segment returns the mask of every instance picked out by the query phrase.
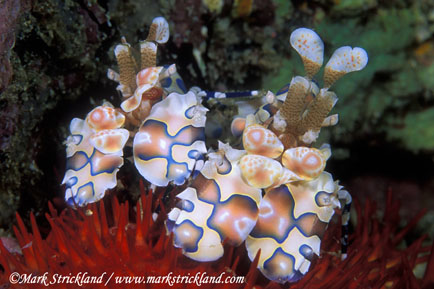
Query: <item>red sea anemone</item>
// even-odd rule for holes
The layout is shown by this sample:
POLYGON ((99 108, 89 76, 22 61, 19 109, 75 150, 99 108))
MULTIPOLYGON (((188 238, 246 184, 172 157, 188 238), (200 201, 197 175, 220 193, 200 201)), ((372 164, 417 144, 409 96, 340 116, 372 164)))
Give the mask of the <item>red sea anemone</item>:
POLYGON ((79 210, 65 209, 59 215, 50 203, 50 213, 46 217, 51 227, 51 231, 47 238, 42 238, 33 214, 30 217, 32 233, 28 232, 21 218, 17 215, 18 226, 13 229, 23 254, 9 252, 0 241, 0 262, 4 270, 0 275, 0 284, 17 288, 41 288, 44 283, 56 281, 50 288, 105 288, 188 288, 198 284, 195 280, 202 281, 202 288, 393 288, 431 288, 434 284, 434 258, 433 247, 422 247, 424 235, 403 249, 397 247, 404 237, 422 216, 424 212, 419 213, 403 230, 398 230, 399 217, 398 212, 399 204, 391 198, 393 193, 389 192, 384 216, 381 220, 375 216, 376 207, 372 202, 366 201, 363 209, 356 201, 357 225, 354 232, 350 237, 351 243, 348 258, 341 262, 338 252, 341 245, 336 236, 340 236, 340 227, 336 224, 332 224, 324 237, 322 245, 323 253, 311 267, 310 272, 297 283, 282 285, 266 280, 256 268, 256 262, 250 263, 243 246, 236 248, 226 246, 225 255, 217 262, 201 263, 190 260, 183 256, 181 250, 173 247, 171 237, 166 235, 164 221, 167 211, 166 207, 161 200, 161 194, 143 194, 134 208, 130 208, 128 202, 120 203, 113 197, 111 204, 100 202, 79 210), (427 263, 427 268, 423 279, 417 279, 413 273, 413 268, 419 263, 427 263), (206 283, 215 280, 236 282, 241 280, 237 276, 245 277, 243 283, 222 284, 206 283), (148 276, 155 276, 153 284, 133 284, 147 279, 148 276), (158 207, 160 212, 155 220, 152 215, 158 207), (182 282, 172 283, 178 275, 182 282))

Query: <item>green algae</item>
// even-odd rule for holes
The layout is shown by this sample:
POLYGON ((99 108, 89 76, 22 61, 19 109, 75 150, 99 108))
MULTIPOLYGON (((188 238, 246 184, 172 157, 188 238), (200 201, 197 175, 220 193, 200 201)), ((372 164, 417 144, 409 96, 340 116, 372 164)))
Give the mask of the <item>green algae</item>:
POLYGON ((338 15, 347 16, 356 15, 360 14, 361 11, 365 11, 369 9, 375 8, 378 5, 377 0, 341 0, 339 1, 335 1, 339 3, 338 4, 333 6, 332 11, 334 14, 338 15))
POLYGON ((413 151, 417 152, 421 150, 431 151, 434 147, 434 125, 434 108, 430 108, 424 110, 408 112, 401 120, 390 119, 389 121, 391 126, 388 130, 388 137, 390 141, 399 141, 400 144, 413 151))
MULTIPOLYGON (((321 37, 325 43, 325 64, 335 49, 346 45, 362 47, 368 52, 369 60, 367 67, 362 71, 349 74, 340 79, 331 89, 336 92, 339 100, 333 111, 339 114, 339 126, 333 127, 325 137, 320 137, 324 141, 332 140, 344 144, 350 144, 354 139, 383 134, 388 139, 402 140, 401 145, 410 150, 417 151, 417 147, 424 143, 424 150, 434 151, 429 134, 419 134, 418 144, 407 141, 409 131, 394 128, 391 121, 405 123, 413 119, 399 119, 406 110, 418 105, 422 97, 427 104, 432 102, 434 81, 433 73, 434 69, 429 63, 434 62, 433 52, 428 52, 428 59, 423 63, 417 60, 414 53, 415 44, 419 41, 418 34, 422 20, 427 16, 419 2, 409 6, 397 2, 392 5, 382 7, 375 1, 339 1, 339 4, 330 7, 331 13, 329 17, 323 13, 321 8, 317 8, 313 16, 314 22, 308 23, 292 24, 295 28, 301 26, 312 27, 321 37), (376 8, 376 13, 367 13, 371 8, 376 8), (426 137, 426 143, 422 140, 426 137)), ((303 74, 301 63, 296 53, 285 53, 291 57, 284 56, 279 70, 264 77, 263 82, 264 88, 277 91, 284 83, 288 83, 293 76, 303 74)), ((425 127, 430 119, 423 114, 418 120, 424 122, 425 127)), ((316 77, 320 84, 322 83, 322 70, 316 77)), ((298 19, 300 11, 295 10, 292 16, 298 19)), ((417 114, 414 110, 410 115, 417 114)), ((291 49, 287 44, 287 50, 291 49)))

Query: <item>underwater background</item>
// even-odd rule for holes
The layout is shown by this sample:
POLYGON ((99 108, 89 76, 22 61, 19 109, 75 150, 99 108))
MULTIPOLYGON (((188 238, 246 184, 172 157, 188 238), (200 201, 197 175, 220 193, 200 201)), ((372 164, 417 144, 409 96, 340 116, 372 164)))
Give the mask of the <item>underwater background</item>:
MULTIPOLYGON (((325 42, 325 58, 342 45, 363 47, 369 55, 368 65, 363 71, 347 75, 332 88, 340 98, 332 113, 339 113, 339 126, 324 129, 317 143, 330 142, 333 154, 326 167, 355 198, 363 203, 366 198, 378 203, 376 214, 383 215, 387 189, 402 203, 400 212, 403 225, 425 207, 428 211, 407 237, 408 244, 427 232, 426 244, 433 243, 434 225, 434 3, 428 0, 410 1, 341 0, 295 1, 228 1, 185 0, 167 1, 60 1, 0 0, 0 131, 0 223, 2 236, 10 236, 16 210, 28 224, 30 211, 34 213, 39 224, 48 231, 49 226, 44 216, 50 199, 58 207, 62 207, 64 190, 60 185, 65 167, 65 148, 63 143, 67 136, 69 123, 73 117, 81 117, 105 99, 119 106, 120 100, 115 84, 107 78, 107 69, 116 65, 113 49, 123 35, 132 44, 146 37, 152 18, 163 15, 169 23, 171 36, 167 44, 160 47, 158 64, 175 63, 188 88, 195 85, 207 90, 223 91, 256 90, 275 92, 297 75, 303 74, 303 65, 289 44, 289 33, 299 27, 307 27, 315 30, 325 42)), ((236 104, 230 101, 208 102, 210 131, 216 137, 208 142, 215 147, 217 139, 235 141, 230 135, 230 120, 237 112, 236 104)), ((132 164, 127 163, 119 173, 123 186, 114 192, 121 200, 136 200, 140 194, 138 176, 132 164)))

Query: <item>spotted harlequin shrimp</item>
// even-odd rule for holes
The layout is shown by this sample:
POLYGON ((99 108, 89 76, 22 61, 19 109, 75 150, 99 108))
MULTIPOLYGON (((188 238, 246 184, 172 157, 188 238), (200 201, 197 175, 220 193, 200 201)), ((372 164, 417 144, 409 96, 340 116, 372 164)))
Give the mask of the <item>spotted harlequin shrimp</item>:
POLYGON ((70 126, 71 135, 67 140, 67 168, 63 182, 66 186, 65 200, 71 205, 83 206, 101 199, 107 190, 117 186, 116 173, 123 164, 123 148, 130 137, 134 137, 133 146, 135 164, 140 174, 154 185, 164 186, 170 181, 180 185, 189 177, 194 168, 201 168, 195 164, 206 151, 204 141, 205 109, 201 104, 201 99, 192 92, 187 92, 183 82, 176 70, 175 65, 163 66, 156 66, 157 43, 164 43, 168 40, 169 34, 167 21, 161 17, 156 17, 151 25, 148 38, 140 43, 141 67, 138 72, 136 60, 133 56, 132 49, 125 39, 114 50, 119 68, 119 74, 109 68, 108 77, 119 83, 117 88, 124 98, 119 109, 115 109, 108 103, 96 108, 89 113, 85 120, 73 119, 70 126))
MULTIPOLYGON (((258 267, 267 278, 281 283, 297 281, 307 272, 314 255, 319 255, 321 238, 336 208, 341 207, 340 199, 345 205, 343 211, 343 228, 342 253, 345 258, 347 247, 347 229, 351 195, 335 182, 330 174, 324 171, 326 161, 330 155, 329 145, 322 146, 319 150, 305 146, 316 140, 321 127, 337 124, 337 116, 326 116, 337 101, 336 95, 328 90, 335 81, 346 73, 363 69, 367 63, 367 53, 361 48, 342 47, 337 50, 326 65, 324 79, 324 88, 319 89, 312 79, 319 70, 323 62, 323 44, 317 33, 305 28, 299 28, 292 33, 290 43, 301 56, 305 67, 307 77, 296 77, 291 81, 286 98, 275 115, 269 114, 274 118, 269 126, 282 142, 286 149, 280 158, 282 165, 296 175, 298 180, 265 189, 265 195, 260 205, 258 222, 246 241, 246 248, 252 261, 261 248, 258 267), (280 226, 272 226, 278 222, 280 226)), ((244 136, 250 132, 249 126, 244 131, 244 136)), ((254 119, 261 121, 257 114, 254 119)), ((268 118, 263 124, 270 123, 268 118)))
MULTIPOLYGON (((255 113, 243 118, 236 118, 232 123, 231 129, 235 136, 241 136, 245 152, 238 156, 236 164, 241 172, 236 182, 242 182, 248 187, 261 190, 263 196, 259 201, 257 218, 245 213, 254 226, 248 226, 249 232, 245 243, 249 257, 252 261, 261 250, 257 267, 269 279, 281 283, 297 281, 306 274, 315 255, 319 255, 321 239, 336 208, 340 208, 343 201, 343 223, 342 256, 345 257, 347 246, 347 230, 351 196, 335 181, 330 173, 324 171, 327 159, 331 156, 330 146, 326 144, 317 149, 310 146, 317 139, 320 128, 337 124, 337 115, 327 116, 337 101, 336 95, 328 90, 335 81, 348 72, 360 70, 367 64, 367 53, 361 48, 342 47, 337 50, 326 65, 324 79, 324 88, 320 89, 312 79, 323 64, 323 42, 314 31, 301 27, 292 33, 290 43, 300 55, 305 67, 306 77, 297 76, 293 78, 290 84, 283 87, 276 95, 269 91, 265 98, 265 103, 255 113)), ((224 238, 234 241, 230 233, 216 234, 220 231, 213 226, 219 201, 217 191, 229 195, 237 195, 236 190, 222 188, 215 175, 205 173, 215 157, 212 152, 199 177, 179 196, 181 200, 177 207, 169 213, 168 228, 175 236, 174 246, 183 248, 185 255, 195 260, 204 261, 214 260, 223 254, 221 243, 224 238), (210 187, 213 192, 211 201, 205 198, 210 195, 210 187), (210 249, 213 257, 206 257, 210 249), (218 248, 214 253, 210 248, 218 248)), ((251 207, 240 203, 226 215, 239 217, 238 212, 251 207)), ((220 165, 225 166, 225 161, 219 161, 220 165)), ((234 245, 243 240, 235 239, 234 245)))
POLYGON ((203 99, 214 97, 221 98, 256 94, 258 92, 236 93, 225 93, 205 92, 198 88, 187 90, 182 79, 178 73, 175 65, 157 66, 156 60, 157 52, 157 45, 167 42, 169 35, 168 23, 164 18, 158 17, 153 20, 147 39, 140 42, 140 62, 135 57, 131 45, 122 37, 122 43, 116 46, 114 50, 120 73, 108 69, 108 78, 119 83, 117 89, 124 98, 117 110, 107 103, 91 111, 87 116, 85 121, 78 119, 72 120, 70 127, 71 134, 66 141, 67 149, 67 166, 63 182, 66 186, 65 200, 72 205, 82 206, 100 200, 107 190, 116 187, 116 175, 123 162, 123 147, 133 145, 134 163, 139 173, 154 186, 166 186, 169 182, 178 185, 183 184, 194 172, 198 173, 204 162, 203 156, 206 151, 204 130, 207 110, 201 103, 203 99))

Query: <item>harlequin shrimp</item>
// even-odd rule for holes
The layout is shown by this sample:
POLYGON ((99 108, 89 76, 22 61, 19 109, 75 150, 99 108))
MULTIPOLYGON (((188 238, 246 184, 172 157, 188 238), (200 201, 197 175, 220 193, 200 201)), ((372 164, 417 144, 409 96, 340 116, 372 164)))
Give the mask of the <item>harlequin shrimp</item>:
POLYGON ((314 255, 320 255, 320 242, 335 209, 344 204, 342 215, 343 234, 342 241, 342 258, 346 257, 348 224, 351 196, 325 169, 326 163, 331 154, 330 146, 326 143, 318 149, 310 147, 316 140, 322 127, 334 125, 339 121, 337 115, 328 116, 338 97, 329 90, 332 84, 346 73, 363 69, 367 65, 368 55, 362 48, 342 47, 336 50, 325 67, 324 78, 324 87, 320 89, 313 79, 323 64, 324 45, 319 36, 311 29, 299 28, 291 34, 290 43, 302 58, 306 73, 306 77, 296 76, 276 94, 269 92, 266 96, 266 103, 253 114, 234 120, 231 128, 235 135, 241 136, 244 150, 237 150, 221 143, 217 152, 210 153, 200 174, 185 191, 178 195, 181 200, 168 216, 167 229, 174 234, 174 245, 183 249, 185 255, 198 261, 209 261, 217 259, 223 255, 221 241, 226 240, 235 245, 245 242, 249 257, 252 261, 259 254, 258 268, 268 279, 282 283, 298 281, 308 271, 314 255), (240 195, 252 200, 245 204, 230 199, 240 195), (222 206, 227 199, 228 204, 223 211, 222 206))
POLYGON ((119 74, 112 69, 108 69, 108 78, 120 84, 116 87, 123 99, 118 109, 107 102, 91 111, 84 121, 80 119, 73 119, 70 126, 71 135, 67 138, 67 161, 66 172, 62 183, 66 186, 65 200, 72 206, 81 206, 100 200, 108 189, 114 188, 117 182, 116 175, 123 162, 123 147, 132 145, 134 164, 141 175, 153 186, 166 186, 169 182, 180 186, 195 172, 199 171, 203 164, 203 156, 206 152, 204 130, 207 110, 201 103, 203 99, 214 97, 221 98, 255 94, 257 92, 239 93, 225 93, 207 92, 195 87, 187 91, 183 81, 177 72, 175 65, 157 66, 157 45, 167 42, 169 38, 169 29, 167 21, 162 17, 157 17, 152 22, 146 40, 140 42, 140 53, 136 53, 129 43, 122 37, 122 43, 116 46, 114 51, 119 69, 119 74), (136 59, 135 54, 140 54, 140 59, 136 59))
POLYGON ((119 69, 119 74, 109 68, 108 77, 119 83, 117 88, 124 99, 118 109, 107 103, 94 109, 87 115, 86 120, 74 119, 70 126, 71 135, 67 140, 67 167, 63 182, 66 186, 65 200, 72 205, 83 206, 88 203, 96 202, 104 196, 106 190, 116 186, 116 173, 123 164, 123 146, 132 144, 128 139, 133 139, 134 162, 139 172, 147 180, 156 185, 166 185, 170 180, 180 185, 188 178, 195 166, 195 162, 206 150, 204 139, 205 116, 206 110, 201 104, 201 98, 191 91, 187 92, 183 82, 176 71, 175 65, 165 66, 156 66, 157 44, 165 43, 169 37, 168 23, 164 18, 158 17, 153 20, 147 39, 140 43, 140 69, 133 54, 133 50, 124 38, 114 50, 119 69))

